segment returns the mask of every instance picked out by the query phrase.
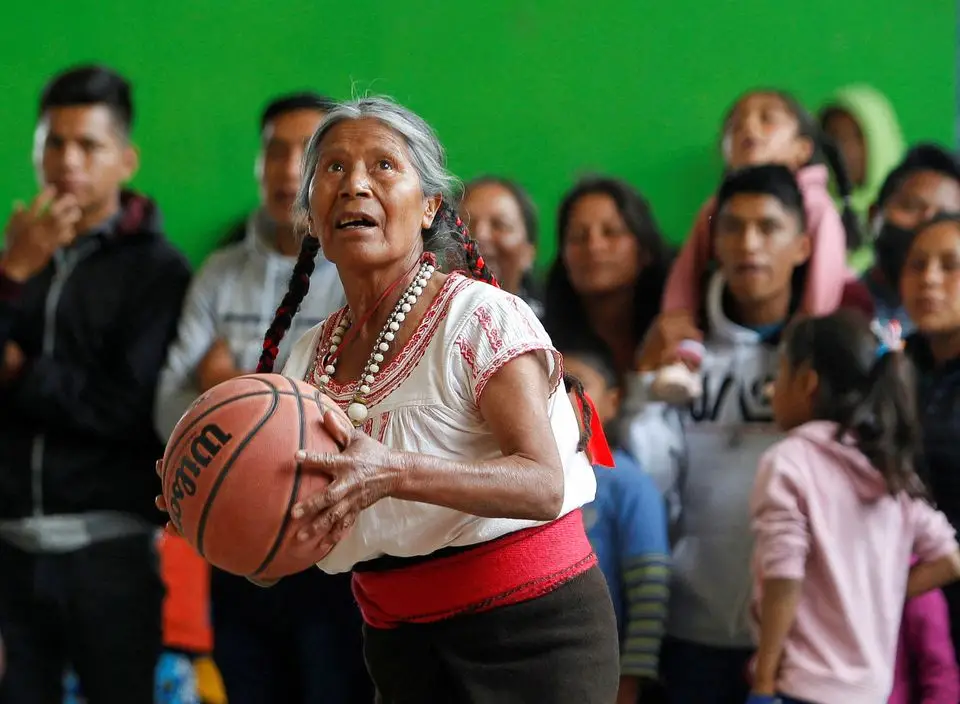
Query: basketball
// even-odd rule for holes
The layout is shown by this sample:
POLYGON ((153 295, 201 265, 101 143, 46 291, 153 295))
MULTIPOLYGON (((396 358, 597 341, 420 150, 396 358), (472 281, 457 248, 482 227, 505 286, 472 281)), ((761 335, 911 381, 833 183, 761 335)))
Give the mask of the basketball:
POLYGON ((251 374, 225 381, 200 396, 180 419, 167 444, 161 467, 162 490, 171 520, 185 539, 211 564, 230 573, 257 579, 272 580, 308 569, 325 555, 317 552, 323 535, 305 542, 296 541, 296 534, 306 522, 292 519, 290 510, 300 500, 323 490, 329 481, 322 476, 303 472, 295 457, 296 451, 339 452, 339 448, 322 426, 323 413, 335 405, 307 383, 274 374, 251 374))

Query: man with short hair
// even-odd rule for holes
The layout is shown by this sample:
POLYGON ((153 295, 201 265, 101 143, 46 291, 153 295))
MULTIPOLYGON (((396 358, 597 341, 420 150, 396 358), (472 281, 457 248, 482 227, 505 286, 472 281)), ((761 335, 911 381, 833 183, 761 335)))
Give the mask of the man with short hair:
MULTIPOLYGON (((156 418, 158 430, 166 438, 190 403, 201 393, 233 377, 255 371, 264 335, 283 296, 301 243, 293 218, 293 204, 300 185, 302 155, 307 143, 334 102, 328 98, 307 92, 275 98, 265 109, 260 121, 261 143, 255 171, 260 186, 261 206, 248 218, 244 232, 209 258, 194 279, 186 300, 176 342, 171 346, 157 395, 156 418)), ((263 589, 241 578, 213 568, 210 589, 214 634, 214 659, 221 673, 230 704, 313 703, 346 704, 371 701, 373 694, 363 663, 361 637, 362 621, 350 589, 350 575, 328 575, 315 568, 284 579, 271 589, 263 589)), ((276 369, 280 368, 290 349, 303 333, 346 304, 336 267, 319 254, 305 301, 280 349, 276 369)))
POLYGON ((42 190, 29 206, 17 206, 6 228, 6 245, 0 254, 0 546, 0 627, 7 649, 8 670, 0 686, 1 704, 51 704, 61 701, 63 672, 68 663, 76 670, 90 704, 148 702, 153 700, 154 670, 160 650, 163 588, 157 569, 155 538, 159 517, 152 501, 158 488, 153 464, 163 449, 150 421, 156 383, 189 279, 189 265, 162 235, 158 211, 152 200, 123 188, 138 168, 138 154, 129 137, 134 113, 129 82, 107 67, 85 66, 62 73, 47 85, 40 100, 34 159, 42 190))
POLYGON ((661 452, 658 463, 643 465, 654 476, 672 478, 672 574, 666 632, 661 650, 660 673, 671 701, 699 704, 746 701, 749 689, 745 678, 748 663, 755 650, 749 620, 751 534, 749 520, 749 499, 759 456, 783 435, 774 422, 766 387, 776 374, 779 337, 802 301, 804 276, 795 274, 809 259, 811 244, 806 225, 803 198, 793 175, 783 166, 764 164, 729 173, 718 191, 716 212, 709 225, 718 267, 705 288, 701 314, 706 329, 703 395, 688 405, 671 408, 653 402, 629 428, 628 447, 668 446, 678 450, 670 457, 661 452))
MULTIPOLYGON (((249 216, 244 229, 230 238, 233 242, 212 254, 197 273, 186 299, 176 341, 171 348, 161 379, 156 402, 156 426, 163 437, 168 437, 184 411, 199 394, 228 379, 254 371, 262 348, 263 333, 269 326, 286 288, 301 242, 293 221, 293 205, 300 181, 300 163, 303 150, 323 116, 335 104, 330 98, 308 93, 299 93, 275 99, 265 109, 260 121, 261 145, 254 172, 259 184, 261 206, 249 216)), ((310 292, 282 347, 276 369, 280 368, 290 346, 305 332, 346 303, 335 266, 319 255, 311 279, 310 292)))

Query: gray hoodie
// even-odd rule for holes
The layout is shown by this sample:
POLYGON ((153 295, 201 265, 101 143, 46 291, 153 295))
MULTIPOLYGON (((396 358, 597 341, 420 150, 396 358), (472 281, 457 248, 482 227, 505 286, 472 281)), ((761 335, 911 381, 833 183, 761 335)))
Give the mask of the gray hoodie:
MULTIPOLYGON (((155 423, 160 436, 166 439, 188 406, 199 394, 194 375, 198 365, 217 338, 223 339, 229 347, 238 368, 253 372, 261 353, 263 337, 285 292, 296 258, 282 255, 275 249, 272 223, 263 211, 258 211, 249 218, 245 240, 214 252, 196 275, 187 294, 179 324, 177 338, 171 346, 159 381, 155 406, 155 423)), ((281 369, 291 346, 305 332, 346 303, 336 267, 319 254, 311 281, 310 290, 281 345, 276 368, 281 369)))
POLYGON ((750 563, 752 548, 749 501, 760 456, 783 435, 775 426, 764 390, 777 371, 777 349, 764 342, 759 332, 735 324, 723 312, 724 279, 717 273, 708 287, 706 308, 709 333, 705 342, 707 351, 702 364, 704 394, 687 409, 673 409, 674 423, 664 404, 650 403, 639 411, 627 428, 626 448, 647 464, 644 468, 656 477, 672 503, 673 566, 667 632, 672 637, 714 647, 745 648, 753 646, 748 614, 751 591, 750 563))

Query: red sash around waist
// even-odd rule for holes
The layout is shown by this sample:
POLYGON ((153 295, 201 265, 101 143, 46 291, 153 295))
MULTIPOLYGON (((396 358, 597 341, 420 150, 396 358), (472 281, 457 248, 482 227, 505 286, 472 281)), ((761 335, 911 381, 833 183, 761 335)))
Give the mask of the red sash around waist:
POLYGON ((529 600, 545 594, 591 568, 597 561, 586 536, 581 511, 577 510, 547 524, 515 532, 463 552, 401 568, 383 571, 355 572, 353 576, 353 591, 367 625, 378 628, 390 628, 405 623, 431 623, 459 614, 480 612, 529 600))

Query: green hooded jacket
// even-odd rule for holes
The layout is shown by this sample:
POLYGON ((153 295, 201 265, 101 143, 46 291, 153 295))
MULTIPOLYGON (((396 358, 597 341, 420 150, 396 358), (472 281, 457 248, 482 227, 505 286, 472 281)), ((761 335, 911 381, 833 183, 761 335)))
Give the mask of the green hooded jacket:
MULTIPOLYGON (((902 159, 906 147, 895 111, 887 97, 871 86, 864 84, 856 84, 842 87, 825 103, 820 112, 821 117, 828 109, 840 109, 851 115, 857 122, 863 134, 866 148, 865 178, 863 184, 855 188, 851 196, 851 205, 865 227, 869 226, 869 212, 887 175, 902 159)), ((872 264, 872 245, 867 245, 850 254, 849 261, 851 268, 860 273, 872 264)))

